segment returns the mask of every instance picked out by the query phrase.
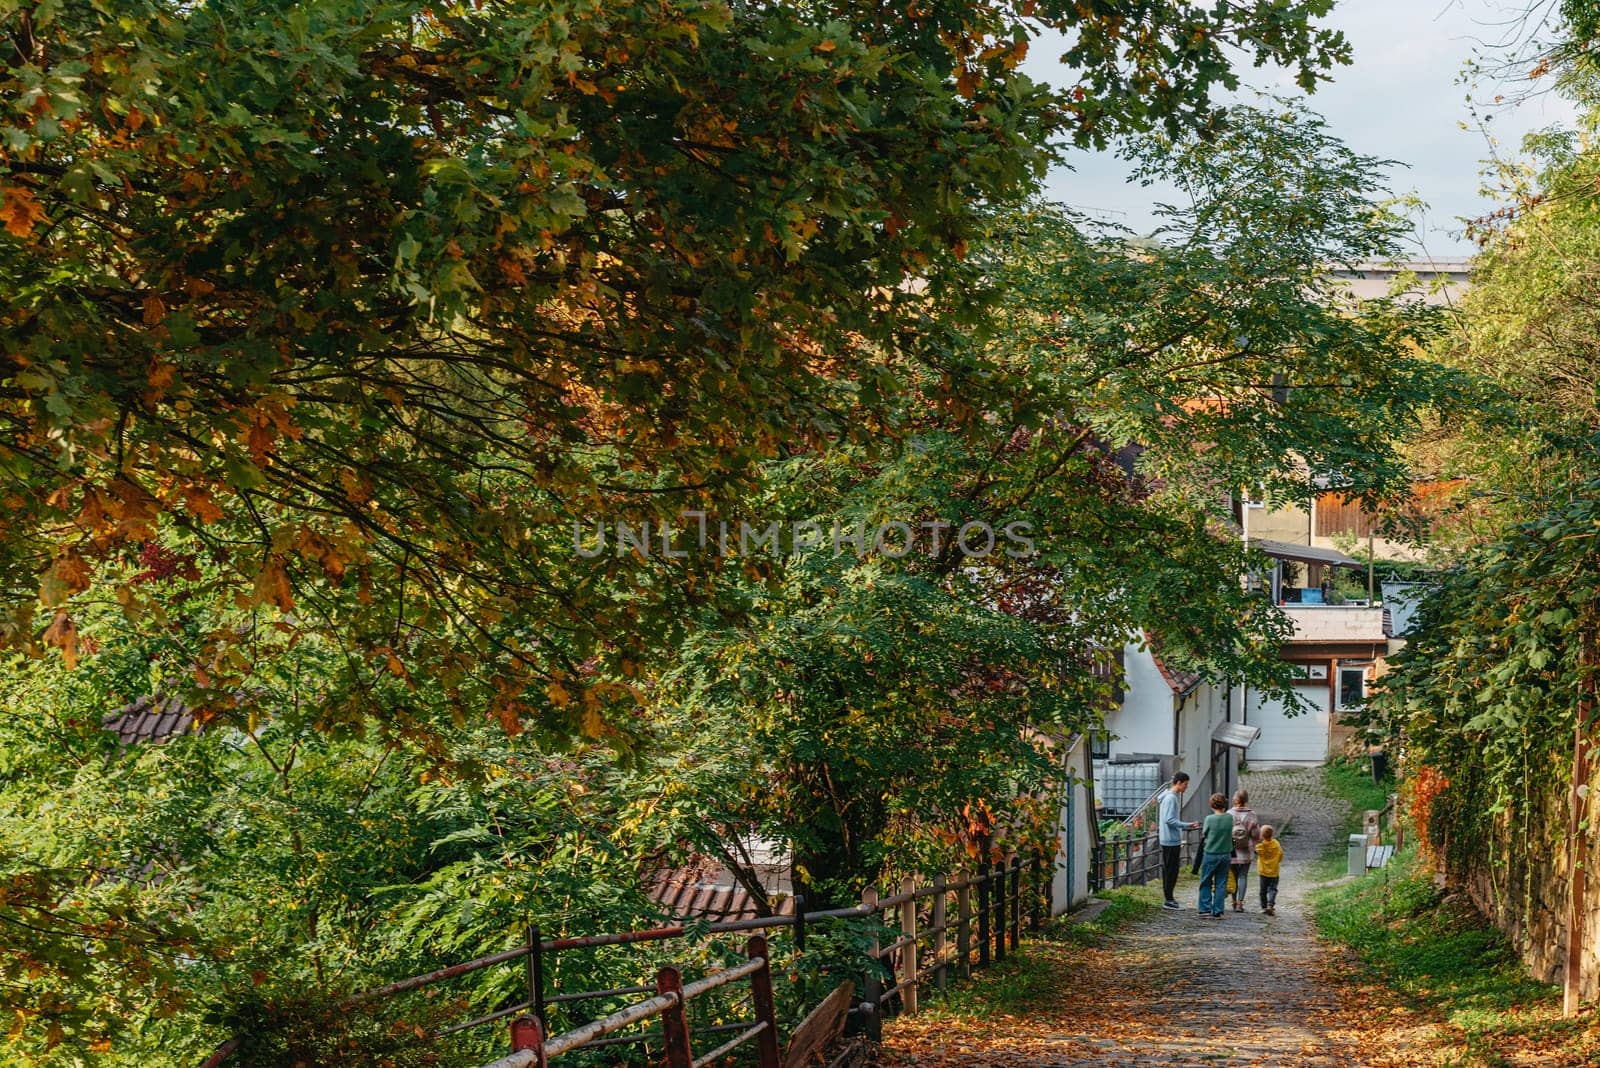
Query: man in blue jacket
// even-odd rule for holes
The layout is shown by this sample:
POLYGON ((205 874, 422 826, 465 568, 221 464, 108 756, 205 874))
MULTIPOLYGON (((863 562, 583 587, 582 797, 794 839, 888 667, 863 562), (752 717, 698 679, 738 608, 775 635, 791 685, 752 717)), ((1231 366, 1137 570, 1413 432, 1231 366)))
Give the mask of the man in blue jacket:
POLYGON ((1181 860, 1181 850, 1185 831, 1199 826, 1196 822, 1184 823, 1180 818, 1181 799, 1189 784, 1189 774, 1179 771, 1174 776, 1168 789, 1159 798, 1159 842, 1162 848, 1162 861, 1164 900, 1164 908, 1177 911, 1180 907, 1174 896, 1181 860))

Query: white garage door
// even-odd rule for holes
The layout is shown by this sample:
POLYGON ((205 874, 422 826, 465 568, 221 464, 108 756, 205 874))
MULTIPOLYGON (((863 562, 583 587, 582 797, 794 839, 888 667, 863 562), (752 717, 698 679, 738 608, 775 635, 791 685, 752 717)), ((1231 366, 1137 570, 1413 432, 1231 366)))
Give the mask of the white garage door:
POLYGON ((1327 758, 1329 742, 1329 694, 1325 684, 1297 687, 1297 694, 1315 707, 1292 716, 1287 713, 1284 703, 1276 699, 1264 698, 1252 691, 1247 714, 1247 724, 1261 728, 1261 735, 1244 755, 1250 763, 1274 761, 1321 763, 1327 758))

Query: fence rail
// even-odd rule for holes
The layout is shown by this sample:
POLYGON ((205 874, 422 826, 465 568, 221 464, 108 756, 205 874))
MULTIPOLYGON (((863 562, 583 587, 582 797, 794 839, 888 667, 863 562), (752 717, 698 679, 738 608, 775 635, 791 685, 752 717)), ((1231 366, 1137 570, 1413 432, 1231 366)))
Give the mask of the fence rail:
POLYGON ((546 1068, 549 1062, 564 1054, 589 1046, 611 1033, 660 1017, 667 1068, 701 1068, 755 1040, 760 1068, 780 1068, 777 1026, 767 939, 755 934, 747 942, 748 963, 716 972, 685 986, 680 969, 668 965, 657 971, 656 995, 571 1031, 546 1040, 542 1021, 535 1015, 521 1016, 511 1024, 511 1054, 489 1064, 488 1068, 546 1068), (740 1033, 698 1058, 694 1057, 685 1008, 694 998, 749 976, 755 1021, 733 1026, 740 1033))
MULTIPOLYGON (((875 922, 847 1018, 853 1031, 878 1039, 884 1017, 918 1011, 920 996, 997 962, 1019 947, 1024 927, 1037 932, 1052 912, 1052 868, 1041 854, 1027 862, 1015 855, 978 870, 936 875, 924 884, 907 878, 893 895, 881 897, 874 888, 864 892, 858 905, 806 912, 802 896, 791 914, 697 925, 686 924, 546 940, 537 925, 529 925, 522 945, 351 995, 337 1005, 341 1010, 404 995, 496 966, 521 965, 521 990, 515 1001, 480 1016, 439 1027, 437 1036, 451 1035, 509 1019, 510 1052, 490 1068, 540 1068, 574 1050, 645 1043, 661 1047, 659 1061, 669 1068, 698 1068, 754 1041, 762 1068, 777 1068, 784 1021, 777 1017, 772 990, 773 955, 768 936, 787 928, 792 948, 790 967, 804 967, 809 929, 830 920, 862 920, 875 922), (746 961, 684 985, 680 968, 669 965, 658 970, 654 985, 625 985, 593 990, 547 990, 546 971, 554 954, 605 947, 620 947, 747 932, 746 961), (755 1020, 692 1029, 684 1007, 695 998, 744 978, 749 978, 755 1020), (640 998, 603 1017, 552 1035, 551 1007, 619 998, 640 998), (691 1052, 696 1041, 721 1043, 698 1057, 691 1052), (659 1019, 661 1028, 634 1033, 619 1033, 659 1019)), ((237 1046, 237 1039, 217 1049, 206 1068, 220 1066, 237 1046)))

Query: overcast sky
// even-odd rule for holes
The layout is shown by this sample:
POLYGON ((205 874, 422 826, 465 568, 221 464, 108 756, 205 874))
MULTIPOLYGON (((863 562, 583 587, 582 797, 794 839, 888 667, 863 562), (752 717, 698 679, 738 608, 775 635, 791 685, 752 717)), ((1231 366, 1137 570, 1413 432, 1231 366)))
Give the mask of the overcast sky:
MULTIPOLYGON (((1472 87, 1462 82, 1463 65, 1475 55, 1502 56, 1497 45, 1516 29, 1514 18, 1536 0, 1340 0, 1328 23, 1344 32, 1353 49, 1353 63, 1334 72, 1333 79, 1309 98, 1310 107, 1327 117, 1331 129, 1359 153, 1400 162, 1387 181, 1392 193, 1415 193, 1428 204, 1416 248, 1437 259, 1463 258, 1472 252, 1459 218, 1482 215, 1496 205, 1481 194, 1483 162, 1492 152, 1486 136, 1493 136, 1502 155, 1515 155, 1524 133, 1571 120, 1571 107, 1551 93, 1538 93, 1516 104, 1493 105, 1494 96, 1521 97, 1527 87, 1482 80, 1472 87)), ((1073 153, 1073 169, 1058 168, 1048 180, 1048 196, 1144 233, 1155 227, 1150 207, 1162 194, 1126 181, 1127 166, 1110 154, 1073 153)), ((1061 48, 1042 38, 1032 45, 1026 68, 1033 76, 1049 81, 1061 48)), ((1284 94, 1294 90, 1291 81, 1271 70, 1249 70, 1243 73, 1250 87, 1284 94)))

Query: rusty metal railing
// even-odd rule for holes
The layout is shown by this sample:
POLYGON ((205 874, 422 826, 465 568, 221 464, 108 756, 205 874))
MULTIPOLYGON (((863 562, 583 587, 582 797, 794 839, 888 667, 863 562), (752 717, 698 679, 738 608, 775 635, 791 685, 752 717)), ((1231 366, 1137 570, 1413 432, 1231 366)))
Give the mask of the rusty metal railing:
POLYGON ((680 970, 670 965, 658 970, 654 997, 633 1004, 603 1018, 546 1040, 539 1016, 521 1016, 511 1025, 512 1052, 486 1068, 546 1068, 549 1062, 566 1053, 592 1045, 609 1034, 657 1017, 661 1019, 666 1068, 702 1068, 748 1043, 756 1041, 759 1068, 779 1068, 780 1058, 767 940, 758 934, 747 940, 747 963, 706 976, 685 986, 680 970), (755 1019, 747 1025, 736 1025, 740 1033, 698 1058, 694 1057, 685 1008, 695 997, 749 976, 755 1019))
MULTIPOLYGON (((493 967, 520 962, 524 970, 524 996, 492 1012, 439 1028, 434 1034, 443 1037, 511 1018, 512 1054, 495 1062, 496 1068, 542 1064, 573 1049, 647 1042, 665 1042, 672 1068, 672 1020, 683 1015, 664 1002, 685 992, 697 996, 757 971, 750 962, 711 975, 678 991, 661 985, 664 968, 654 984, 549 993, 544 970, 553 954, 601 947, 638 945, 692 937, 751 932, 747 953, 759 938, 762 984, 770 997, 770 956, 766 934, 789 928, 796 960, 804 957, 809 928, 823 921, 882 918, 884 928, 900 927, 900 936, 885 946, 872 939, 867 967, 849 1011, 858 1031, 877 1038, 885 1015, 916 1012, 921 989, 945 989, 952 977, 963 978, 1018 949, 1025 914, 1034 932, 1052 912, 1051 873, 1041 853, 1026 867, 1018 856, 948 878, 941 874, 922 887, 907 879, 897 894, 880 899, 875 890, 864 891, 860 905, 806 912, 802 896, 791 914, 692 925, 680 924, 630 931, 544 940, 537 925, 529 925, 522 945, 350 995, 335 1004, 340 1011, 402 995, 493 967), (643 995, 650 997, 564 1033, 548 1038, 551 1007, 643 995), (615 1033, 659 1015, 663 1030, 621 1035, 615 1033), (535 1036, 544 1061, 533 1059, 535 1036)), ((754 1039, 763 1048, 778 1044, 779 1021, 759 1006, 756 1025, 731 1024, 696 1029, 699 1037, 737 1033, 716 1050, 683 1065, 700 1064, 754 1039)), ((237 1038, 218 1048, 202 1068, 219 1068, 239 1046, 237 1038)), ((687 1025, 681 1043, 688 1050, 687 1025)))

